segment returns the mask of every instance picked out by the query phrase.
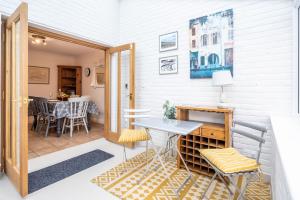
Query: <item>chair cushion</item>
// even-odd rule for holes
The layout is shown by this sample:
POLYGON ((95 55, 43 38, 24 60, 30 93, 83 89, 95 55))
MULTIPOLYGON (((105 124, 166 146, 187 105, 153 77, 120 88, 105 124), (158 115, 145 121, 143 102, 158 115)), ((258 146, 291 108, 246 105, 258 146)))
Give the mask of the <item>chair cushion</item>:
POLYGON ((145 141, 150 139, 150 138, 147 133, 145 129, 122 129, 121 134, 119 138, 119 142, 122 143, 132 142, 145 141))
POLYGON ((256 160, 246 157, 239 153, 236 149, 232 148, 226 148, 222 149, 205 149, 199 150, 201 155, 203 156, 211 163, 220 170, 225 173, 233 173, 247 171, 251 171, 256 170, 259 168, 259 164, 257 164, 256 160))

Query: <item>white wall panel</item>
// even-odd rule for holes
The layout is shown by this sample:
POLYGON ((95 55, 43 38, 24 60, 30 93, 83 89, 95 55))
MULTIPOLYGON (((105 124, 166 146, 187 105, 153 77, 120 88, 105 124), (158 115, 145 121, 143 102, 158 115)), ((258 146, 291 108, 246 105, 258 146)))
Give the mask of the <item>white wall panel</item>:
MULTIPOLYGON (((228 1, 224 0, 155 0, 151 1, 145 0, 121 0, 120 5, 120 43, 136 42, 136 106, 143 108, 152 108, 152 115, 162 116, 162 106, 165 100, 170 100, 176 104, 201 104, 213 105, 217 103, 220 89, 212 86, 212 79, 198 79, 190 80, 189 75, 189 20, 198 17, 226 9, 233 8, 234 14, 234 85, 225 89, 226 93, 235 109, 234 118, 267 124, 270 130, 267 136, 267 142, 264 146, 262 158, 263 169, 266 173, 271 174, 271 132, 269 118, 269 113, 281 113, 288 114, 292 112, 292 14, 293 5, 291 0, 249 0, 245 1, 235 0, 228 1), (178 30, 179 50, 159 53, 158 35, 178 30), (158 57, 171 56, 178 55, 178 74, 170 75, 159 75, 158 64, 158 57)), ((242 148, 254 149, 255 143, 251 143, 237 136, 236 141, 242 148)), ((162 143, 161 136, 157 133, 153 136, 156 141, 162 143)))
MULTIPOLYGON (((202 79, 190 80, 189 75, 189 20, 198 17, 226 9, 233 8, 234 14, 234 76, 235 84, 231 87, 225 89, 226 93, 235 109, 234 118, 267 124, 270 128, 269 113, 286 114, 292 113, 293 83, 292 52, 293 48, 292 23, 293 0, 249 0, 245 1, 237 0, 155 0, 151 1, 147 0, 87 0, 83 1, 73 0, 64 1, 56 0, 49 1, 45 0, 27 0, 29 7, 29 18, 31 22, 81 37, 112 45, 132 42, 136 42, 136 107, 151 108, 153 115, 162 116, 162 106, 165 100, 170 100, 176 104, 188 103, 213 105, 217 103, 220 89, 211 85, 211 79, 202 79), (179 46, 178 50, 160 53, 158 49, 158 35, 178 30, 179 36, 179 46), (159 75, 158 62, 159 57, 178 55, 179 68, 177 75, 159 75)), ((270 129, 264 149, 262 158, 264 171, 271 174, 271 140, 270 136, 272 133, 270 129)), ((17 0, 0 0, 0 12, 7 14, 11 13, 21 1, 17 0)), ((255 148, 240 138, 236 138, 237 142, 249 149, 255 148)), ((159 134, 153 134, 156 142, 163 142, 159 134)))
MULTIPOLYGON (((109 45, 113 45, 117 43, 119 38, 119 0, 85 0, 81 1, 77 0, 69 0, 65 1, 59 0, 27 0, 29 11, 29 21, 37 25, 40 25, 80 37, 99 42, 100 43, 109 45)), ((0 0, 0 12, 1 12, 7 15, 12 13, 22 1, 20 0, 0 0)))

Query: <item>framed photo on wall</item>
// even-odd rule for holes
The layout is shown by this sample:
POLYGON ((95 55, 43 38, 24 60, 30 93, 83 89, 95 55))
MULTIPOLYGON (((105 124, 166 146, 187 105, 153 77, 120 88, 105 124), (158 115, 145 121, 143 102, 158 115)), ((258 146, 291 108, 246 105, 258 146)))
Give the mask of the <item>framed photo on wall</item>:
POLYGON ((212 78, 213 72, 223 70, 229 70, 233 77, 233 69, 234 61, 233 63, 234 53, 234 32, 233 9, 229 9, 196 18, 190 20, 189 24, 190 42, 190 79, 212 78))
POLYGON ((28 83, 31 84, 49 84, 50 78, 50 68, 46 67, 30 66, 28 68, 28 83))
POLYGON ((178 56, 176 55, 177 56, 173 56, 163 57, 159 58, 159 73, 160 75, 169 74, 176 74, 178 71, 178 56))
POLYGON ((178 32, 176 31, 177 32, 173 32, 165 34, 159 36, 159 51, 162 52, 167 51, 174 50, 178 48, 178 32))

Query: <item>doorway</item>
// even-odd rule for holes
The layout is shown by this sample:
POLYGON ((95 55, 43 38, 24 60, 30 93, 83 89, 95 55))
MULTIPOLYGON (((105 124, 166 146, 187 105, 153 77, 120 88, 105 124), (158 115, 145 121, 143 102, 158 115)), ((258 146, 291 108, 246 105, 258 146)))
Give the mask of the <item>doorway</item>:
MULTIPOLYGON (((117 143, 118 138, 123 127, 127 127, 131 128, 130 123, 124 120, 122 112, 126 108, 134 109, 135 89, 134 81, 135 47, 133 43, 110 48, 82 39, 63 34, 59 34, 54 31, 45 30, 40 28, 32 27, 28 27, 28 7, 27 3, 22 3, 12 15, 7 18, 5 29, 5 66, 5 70, 6 74, 5 79, 5 84, 1 86, 4 97, 5 110, 2 113, 5 119, 5 126, 1 129, 1 134, 4 138, 5 144, 0 148, 4 148, 4 155, 0 158, 4 160, 4 170, 6 174, 14 184, 22 197, 28 194, 28 133, 29 128, 28 123, 28 108, 29 104, 28 85, 29 81, 28 71, 29 67, 28 58, 28 39, 30 34, 35 34, 87 47, 105 51, 105 64, 103 70, 97 70, 105 79, 104 87, 105 92, 104 127, 104 137, 112 142, 117 143)), ((95 77, 95 83, 101 79, 101 75, 95 77)), ((48 93, 51 97, 55 95, 48 93)), ((133 147, 133 143, 128 146, 133 147)), ((81 72, 85 72, 82 68, 81 72)))
POLYGON ((28 43, 28 71, 29 75, 28 84, 28 95, 30 100, 28 108, 28 158, 29 160, 34 158, 99 139, 104 136, 104 115, 105 111, 104 106, 105 95, 104 88, 104 79, 105 51, 101 49, 89 47, 69 42, 47 37, 42 34, 33 33, 29 32, 28 43), (84 123, 74 127, 72 131, 68 126, 64 127, 64 122, 69 112, 69 104, 68 100, 73 97, 83 97, 88 97, 88 107, 86 112, 87 118, 87 129, 84 123), (40 113, 38 105, 39 100, 47 101, 47 109, 40 113), (48 118, 44 119, 44 115, 51 115, 50 124, 50 128, 47 127, 48 118))

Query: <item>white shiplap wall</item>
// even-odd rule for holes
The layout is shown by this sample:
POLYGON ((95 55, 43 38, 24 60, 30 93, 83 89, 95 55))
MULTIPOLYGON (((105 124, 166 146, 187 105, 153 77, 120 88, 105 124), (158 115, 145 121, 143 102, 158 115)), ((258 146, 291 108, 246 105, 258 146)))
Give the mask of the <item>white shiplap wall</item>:
MULTIPOLYGON (((162 116, 162 105, 167 98, 176 104, 206 104, 213 105, 218 101, 219 89, 211 86, 211 79, 204 79, 190 80, 189 75, 189 20, 198 17, 226 9, 233 8, 234 14, 235 41, 234 48, 234 85, 226 89, 226 93, 235 108, 234 118, 268 124, 270 129, 269 113, 282 113, 287 114, 292 113, 292 0, 249 0, 245 1, 237 0, 152 0, 120 0, 120 43, 136 42, 136 99, 137 107, 151 108, 154 115, 162 116), (159 53, 158 46, 158 35, 178 30, 179 38, 179 46, 178 50, 163 53, 159 53), (178 55, 179 67, 178 75, 159 75, 158 68, 158 58, 170 55, 178 55)), ((271 129, 263 152, 262 161, 264 165, 262 170, 271 175, 271 129)), ((237 144, 250 150, 254 144, 240 138, 236 138, 237 144)), ((162 142, 158 134, 154 134, 155 141, 162 142)))
MULTIPOLYGON (((65 1, 61 0, 27 0, 28 4, 29 22, 59 31, 79 37, 95 41, 103 44, 112 46, 118 42, 119 38, 119 0, 82 0, 84 1, 76 0, 69 0, 65 1)), ((0 0, 0 13, 8 15, 14 11, 22 1, 20 0, 0 0)))
MULTIPOLYGON (((136 42, 136 82, 137 106, 151 108, 154 115, 161 116, 163 103, 167 98, 176 104, 184 103, 213 105, 218 101, 219 88, 212 87, 210 79, 190 80, 189 75, 189 35, 188 24, 190 19, 223 10, 233 8, 234 12, 235 41, 234 50, 234 75, 235 85, 226 89, 227 95, 232 103, 236 108, 234 118, 270 124, 268 116, 270 112, 280 114, 291 114, 292 108, 292 0, 186 0, 105 0, 87 0, 83 1, 73 0, 64 1, 56 0, 27 0, 29 7, 29 18, 30 22, 109 45, 119 43, 136 42), (179 50, 162 53, 158 52, 158 35, 174 31, 179 31, 179 50), (158 57, 178 54, 179 62, 179 72, 175 75, 158 75, 158 57)), ((11 13, 21 1, 17 0, 0 0, 0 12, 6 14, 11 13)), ((264 149, 262 158, 265 172, 270 173, 270 157, 271 145, 270 136, 264 149)), ((251 149, 252 145, 237 137, 240 146, 251 149)), ((162 139, 156 133, 155 138, 159 143, 162 139)))

